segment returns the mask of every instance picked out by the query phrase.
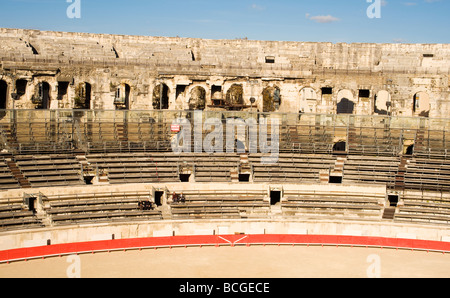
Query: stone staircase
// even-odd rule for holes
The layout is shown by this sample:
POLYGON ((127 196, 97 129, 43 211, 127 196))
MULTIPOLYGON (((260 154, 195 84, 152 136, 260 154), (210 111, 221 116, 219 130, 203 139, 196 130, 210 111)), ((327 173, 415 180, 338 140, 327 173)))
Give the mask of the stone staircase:
POLYGON ((347 160, 347 158, 343 157, 338 157, 335 163, 334 169, 331 172, 332 175, 335 176, 343 176, 344 167, 345 163, 347 160))
POLYGON ((241 154, 240 157, 240 173, 250 173, 251 171, 251 167, 249 161, 248 155, 246 154, 241 154))
POLYGON ((128 128, 126 124, 122 124, 116 123, 115 126, 115 131, 119 142, 128 142, 128 128))
POLYGON ((242 174, 247 174, 251 175, 251 168, 248 156, 248 154, 244 153, 246 154, 240 154, 240 158, 239 165, 237 168, 233 169, 230 170, 230 174, 232 182, 239 182, 239 175, 242 174))
POLYGON ((393 220, 395 215, 396 209, 395 207, 388 207, 386 208, 385 208, 382 218, 382 219, 387 220, 393 220))
POLYGON ((403 156, 401 159, 396 177, 395 178, 395 190, 400 190, 400 191, 405 189, 405 177, 407 169, 407 165, 409 160, 408 158, 403 156))
POLYGON ((8 159, 5 159, 7 165, 15 178, 19 183, 22 188, 32 188, 31 184, 28 180, 24 175, 20 169, 15 161, 11 158, 6 158, 8 159))
POLYGON ((96 175, 95 170, 92 166, 87 159, 85 155, 76 155, 76 158, 81 165, 82 167, 82 175, 86 182, 87 179, 92 180, 95 176, 96 175))

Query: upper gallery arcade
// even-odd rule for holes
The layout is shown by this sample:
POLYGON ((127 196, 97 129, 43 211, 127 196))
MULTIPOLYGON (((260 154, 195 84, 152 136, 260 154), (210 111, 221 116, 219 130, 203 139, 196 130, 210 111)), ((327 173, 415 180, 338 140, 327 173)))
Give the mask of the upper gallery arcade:
POLYGON ((71 33, 16 29, 0 29, 0 109, 38 109, 151 110, 155 109, 184 110, 237 110, 267 112, 296 112, 330 114, 384 115, 447 118, 450 114, 450 44, 359 44, 236 40, 217 40, 71 33))

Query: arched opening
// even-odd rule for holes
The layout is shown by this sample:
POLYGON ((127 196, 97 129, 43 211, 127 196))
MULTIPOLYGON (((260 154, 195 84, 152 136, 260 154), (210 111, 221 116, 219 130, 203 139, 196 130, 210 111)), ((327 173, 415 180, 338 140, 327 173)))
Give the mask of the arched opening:
POLYGON ((117 110, 128 110, 129 108, 130 97, 131 91, 131 87, 127 84, 122 84, 117 88, 116 92, 114 102, 115 105, 117 110))
POLYGON ((243 96, 244 92, 243 91, 243 86, 239 84, 233 84, 228 90, 226 96, 226 104, 230 109, 235 110, 242 110, 243 108, 244 103, 243 96))
POLYGON ((91 84, 87 83, 80 83, 76 89, 75 92, 76 93, 75 98, 75 108, 78 109, 90 109, 91 105, 91 93, 92 89, 91 84))
POLYGON ((408 146, 406 150, 406 154, 404 155, 407 155, 412 156, 414 153, 414 144, 413 144, 409 146, 408 146))
POLYGON ((213 105, 216 106, 223 106, 224 104, 224 99, 222 90, 222 86, 218 86, 214 85, 211 88, 211 100, 213 105))
POLYGON ((125 84, 125 106, 124 108, 128 110, 129 108, 130 101, 131 87, 127 84, 125 84))
POLYGON ((26 94, 26 90, 28 82, 27 80, 23 79, 18 79, 16 82, 16 88, 15 92, 17 95, 17 99, 18 99, 22 96, 26 94))
POLYGON ((355 104, 350 100, 346 98, 342 98, 340 102, 337 105, 337 114, 353 114, 355 104))
POLYGON ((429 117, 431 107, 430 104, 430 100, 429 95, 425 92, 419 92, 414 95, 413 102, 413 114, 414 116, 425 117, 429 117))
POLYGON ((304 113, 314 113, 316 112, 317 100, 317 94, 315 90, 309 87, 305 87, 307 88, 303 88, 300 92, 300 111, 304 113))
POLYGON ((57 99, 59 100, 63 100, 67 97, 69 85, 70 83, 66 81, 67 82, 61 81, 59 82, 58 83, 58 92, 57 99))
POLYGON ((333 88, 331 87, 323 87, 322 89, 321 87, 322 95, 322 96, 331 95, 333 94, 333 88))
POLYGON ((382 90, 375 95, 374 104, 374 111, 376 114, 383 115, 388 115, 390 114, 391 100, 391 96, 388 91, 382 90))
POLYGON ((91 84, 87 83, 85 83, 86 96, 85 103, 85 109, 90 109, 91 107, 91 95, 92 89, 91 84))
POLYGON ((7 92, 8 86, 6 82, 2 80, 0 82, 0 110, 5 109, 6 109, 7 103, 7 92))
POLYGON ((353 95, 351 91, 347 90, 342 90, 338 93, 337 100, 337 114, 353 114, 354 112, 355 104, 353 100, 353 95))
POLYGON ((206 92, 204 88, 199 86, 198 86, 194 88, 193 88, 190 93, 189 106, 189 110, 203 110, 205 109, 206 101, 206 92))
POLYGON ((180 182, 184 183, 188 183, 190 182, 191 174, 179 174, 180 182))
POLYGON ((169 109, 169 89, 167 85, 165 84, 159 84, 154 88, 152 101, 153 105, 153 109, 158 110, 165 110, 169 109))
POLYGON ((278 110, 279 110, 281 103, 281 92, 279 88, 277 87, 268 87, 263 90, 262 96, 263 94, 263 112, 274 112, 278 110))
POLYGON ((277 190, 271 190, 270 193, 270 205, 272 206, 279 205, 281 201, 282 196, 281 195, 281 191, 277 190))
POLYGON ((49 109, 50 107, 50 100, 51 102, 50 93, 50 85, 46 82, 42 82, 37 85, 35 93, 32 98, 32 102, 36 105, 36 109, 49 109))
POLYGON ((155 196, 154 194, 155 202, 156 206, 159 207, 163 205, 164 196, 164 192, 162 191, 155 191, 155 196))
POLYGON ((341 141, 336 143, 335 143, 333 147, 333 152, 336 153, 345 153, 347 150, 347 143, 345 141, 341 141))
POLYGON ((239 174, 238 179, 239 177, 239 182, 250 182, 250 174, 246 174, 248 173, 244 174, 239 174))
POLYGON ((358 94, 360 99, 366 99, 370 98, 371 92, 369 89, 359 89, 358 94))
POLYGON ((391 207, 397 207, 399 202, 399 195, 388 195, 388 200, 390 208, 391 207))

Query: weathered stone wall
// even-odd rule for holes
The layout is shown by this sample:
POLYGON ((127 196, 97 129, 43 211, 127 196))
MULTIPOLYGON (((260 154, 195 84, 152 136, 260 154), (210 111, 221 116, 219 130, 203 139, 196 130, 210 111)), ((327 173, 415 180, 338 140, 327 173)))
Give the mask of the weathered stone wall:
POLYGON ((204 90, 206 109, 212 109, 212 98, 226 98, 227 91, 235 84, 243 85, 243 103, 249 107, 252 96, 256 99, 257 110, 263 111, 263 91, 269 87, 280 89, 281 103, 277 112, 305 112, 330 114, 340 111, 363 115, 384 114, 389 113, 396 116, 427 116, 435 118, 447 118, 450 113, 450 44, 346 44, 236 40, 208 40, 184 38, 152 37, 53 32, 16 29, 0 29, 0 79, 8 84, 7 90, 3 90, 6 108, 33 109, 37 107, 32 101, 40 82, 49 83, 49 103, 47 107, 51 109, 71 109, 76 107, 77 96, 76 87, 87 82, 92 87, 89 109, 107 109, 126 108, 136 110, 154 110, 153 96, 161 83, 167 86, 168 107, 172 110, 189 109, 193 89, 201 86, 204 90), (128 106, 119 106, 114 103, 118 87, 124 89, 125 84, 129 86, 128 106), (26 92, 13 99, 19 78, 27 80, 26 92), (66 93, 57 92, 62 81, 69 83, 66 93))

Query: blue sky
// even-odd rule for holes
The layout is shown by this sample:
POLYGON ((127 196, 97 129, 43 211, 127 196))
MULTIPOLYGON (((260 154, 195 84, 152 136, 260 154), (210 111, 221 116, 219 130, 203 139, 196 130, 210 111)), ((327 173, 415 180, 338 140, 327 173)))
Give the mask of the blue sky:
POLYGON ((71 19, 67 17, 66 10, 71 4, 64 0, 0 0, 0 27, 36 29, 43 30, 157 36, 172 36, 219 39, 247 38, 253 40, 305 41, 320 42, 363 42, 386 43, 396 42, 413 43, 449 43, 450 13, 450 0, 382 0, 381 18, 370 19, 366 12, 371 3, 366 0, 280 0, 276 1, 260 0, 229 0, 225 1, 203 0, 174 0, 156 1, 134 0, 121 1, 109 0, 81 0, 81 19, 71 19))

